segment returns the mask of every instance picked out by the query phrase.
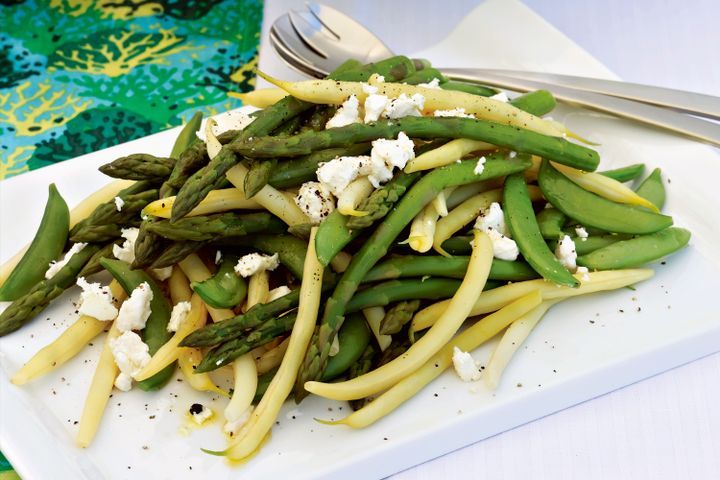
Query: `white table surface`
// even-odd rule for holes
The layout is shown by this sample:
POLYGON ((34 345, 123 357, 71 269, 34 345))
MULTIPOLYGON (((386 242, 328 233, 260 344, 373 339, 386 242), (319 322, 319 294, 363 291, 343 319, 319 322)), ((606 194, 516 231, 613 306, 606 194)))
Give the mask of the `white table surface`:
MULTIPOLYGON (((720 476, 720 355, 715 354, 495 436, 395 475, 393 479, 487 478, 502 479, 530 478, 577 479, 716 479, 720 476)), ((720 95, 720 64, 717 60, 717 47, 720 43, 720 4, 715 0, 670 1, 666 0, 607 0, 600 2, 577 0, 523 0, 526 5, 625 80, 720 95)), ((419 51, 434 45, 479 2, 468 0, 398 0, 391 2, 351 0, 325 2, 354 16, 384 39, 397 52, 419 51)), ((289 8, 301 8, 304 0, 266 0, 263 39, 271 21, 289 8)), ((294 76, 264 50, 260 65, 279 76, 294 76)), ((478 46, 479 52, 492 46, 478 46)))

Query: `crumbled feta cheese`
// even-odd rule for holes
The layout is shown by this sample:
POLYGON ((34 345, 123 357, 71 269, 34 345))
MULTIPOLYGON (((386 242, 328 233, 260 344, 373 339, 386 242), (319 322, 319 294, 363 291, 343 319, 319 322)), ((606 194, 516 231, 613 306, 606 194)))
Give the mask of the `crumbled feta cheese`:
MULTIPOLYGON (((364 103, 364 111, 365 109, 364 122, 367 123, 374 122, 378 120, 387 107, 390 99, 385 95, 372 93, 367 96, 364 103)), ((371 87, 376 90, 376 87, 371 87)))
POLYGON ((220 264, 220 263, 222 259, 222 253, 219 249, 218 251, 217 249, 214 262, 216 265, 220 264))
POLYGON ((385 83, 385 77, 382 75, 376 73, 372 75, 371 76, 369 80, 370 83, 376 85, 376 84, 385 83))
POLYGON ((199 403, 195 403, 190 406, 189 413, 197 425, 201 425, 214 416, 214 412, 210 408, 203 405, 199 403))
POLYGON ((338 109, 334 116, 326 123, 326 128, 334 128, 341 127, 360 122, 359 109, 359 101, 356 95, 351 95, 338 109))
POLYGON ((578 266, 575 273, 581 275, 581 281, 585 282, 590 281, 589 271, 587 267, 582 266, 578 266))
POLYGON ((453 117, 472 118, 476 118, 474 115, 466 113, 464 108, 456 108, 448 110, 434 110, 434 117, 453 117))
POLYGON ((153 298, 153 293, 148 283, 144 282, 131 292, 130 297, 124 301, 120 308, 115 324, 118 329, 123 332, 134 330, 140 330, 144 328, 147 320, 151 313, 151 302, 153 298))
MULTIPOLYGON (((401 169, 405 168, 408 161, 415 158, 414 147, 414 143, 404 132, 400 132, 396 140, 384 139, 379 139, 372 142, 371 159, 371 169, 383 162, 389 168, 391 172, 394 167, 401 169)), ((381 175, 377 175, 378 172, 374 171, 368 175, 371 182, 377 188, 373 179, 378 180, 381 175)))
POLYGON ((392 167, 388 166, 384 160, 384 159, 377 155, 372 157, 363 170, 363 173, 366 173, 369 181, 370 181, 374 188, 379 188, 381 184, 386 182, 393 178, 392 167))
POLYGON ((75 243, 65 255, 63 259, 59 261, 54 261, 50 262, 49 267, 45 274, 45 279, 50 279, 62 269, 74 255, 82 250, 88 243, 75 243))
POLYGON ((237 264, 234 268, 235 272, 244 277, 248 277, 256 273, 267 270, 272 271, 276 269, 279 265, 279 256, 276 252, 274 255, 270 256, 257 253, 251 253, 240 258, 237 264))
POLYGON ((342 156, 327 162, 320 163, 316 173, 319 182, 325 185, 333 195, 338 196, 342 193, 349 184, 359 176, 369 163, 371 157, 365 156, 342 156))
POLYGON ((335 202, 329 189, 323 184, 319 182, 306 182, 300 188, 297 195, 294 200, 297 205, 303 213, 309 217, 310 221, 314 224, 318 224, 330 214, 335 208, 335 202))
POLYGON ((331 344, 330 347, 328 355, 331 357, 333 357, 339 353, 340 349, 339 336, 335 335, 331 344))
POLYGON ((458 347, 454 347, 452 359, 454 368, 458 376, 465 382, 477 381, 480 377, 480 371, 471 355, 467 352, 462 351, 458 347))
POLYGON ((378 92, 378 88, 376 86, 365 83, 362 84, 362 89, 365 94, 370 95, 376 94, 378 92))
POLYGON ((589 235, 587 231, 584 227, 580 226, 576 226, 575 229, 576 234, 582 241, 586 241, 589 235))
POLYGON ((117 259, 131 264, 135 259, 135 245, 139 232, 139 228, 129 228, 127 229, 121 229, 121 236, 126 239, 122 245, 123 246, 113 245, 113 254, 117 259))
POLYGON ((517 156, 517 152, 513 151, 510 151, 508 155, 508 159, 509 158, 511 159, 516 157, 517 156))
POLYGON ((485 166, 486 158, 485 156, 481 156, 478 160, 476 165, 473 171, 476 175, 481 175, 484 171, 485 166))
POLYGON ((173 306, 167 328, 167 332, 177 332, 181 326, 186 320, 191 309, 191 304, 187 301, 182 301, 173 306))
POLYGON ((290 293, 292 290, 288 287, 284 285, 273 289, 268 292, 266 302, 270 302, 286 295, 290 293))
POLYGON ((516 241, 494 230, 487 231, 487 233, 491 240, 493 247, 493 257, 499 259, 509 261, 515 261, 519 255, 519 250, 516 241))
POLYGON ((490 230, 494 230, 502 234, 507 234, 503 209, 498 202, 492 202, 488 208, 481 211, 476 220, 474 228, 488 233, 490 230))
POLYGON ((564 235, 562 239, 559 241, 555 251, 555 255, 563 266, 567 268, 570 272, 575 272, 577 255, 574 242, 568 235, 564 235))
POLYGON ((489 97, 490 99, 506 103, 510 100, 509 99, 504 91, 489 97))
POLYGON ((117 388, 126 391, 130 389, 131 383, 131 379, 136 375, 147 365, 151 358, 148 345, 143 342, 139 335, 131 331, 127 331, 118 337, 109 341, 109 346, 116 364, 121 373, 117 378, 115 383, 117 388))
POLYGON ((78 311, 80 314, 89 316, 102 321, 112 320, 118 315, 118 311, 113 303, 111 293, 109 287, 103 286, 99 283, 88 283, 84 277, 79 277, 76 282, 82 289, 78 311))
POLYGON ((430 82, 426 83, 421 83, 417 85, 419 87, 431 89, 440 89, 439 82, 439 78, 433 78, 430 82))
POLYGON ((400 96, 390 101, 383 113, 384 116, 391 119, 400 118, 410 116, 421 116, 421 112, 424 108, 425 98, 423 95, 415 93, 410 97, 403 93, 400 96))
POLYGON ((121 197, 117 196, 114 199, 114 201, 116 208, 117 211, 120 212, 125 204, 124 200, 121 197))
POLYGON ((160 281, 164 281, 170 278, 172 274, 173 269, 172 265, 167 267, 152 269, 150 271, 154 277, 160 281))
MULTIPOLYGON (((235 130, 242 130, 255 120, 251 114, 259 109, 251 106, 244 106, 238 109, 226 112, 213 116, 214 124, 211 126, 213 135, 218 136, 226 131, 235 130)), ((205 133, 207 119, 202 122, 200 129, 196 133, 197 137, 205 143, 207 139, 205 133)))
POLYGON ((223 430, 226 434, 232 437, 238 434, 243 425, 245 425, 249 419, 255 407, 251 405, 236 419, 232 420, 228 420, 225 424, 223 430))

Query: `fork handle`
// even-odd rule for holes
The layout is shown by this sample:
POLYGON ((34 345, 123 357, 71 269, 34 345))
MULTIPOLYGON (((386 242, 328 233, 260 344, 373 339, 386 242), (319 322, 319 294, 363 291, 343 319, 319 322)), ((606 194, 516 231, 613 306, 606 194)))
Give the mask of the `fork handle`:
POLYGON ((540 89, 550 90, 560 100, 649 124, 661 128, 683 134, 716 146, 720 146, 720 124, 686 115, 672 110, 613 96, 538 81, 502 76, 484 70, 452 68, 453 69, 440 69, 443 74, 453 79, 473 83, 482 83, 518 91, 526 91, 540 89))
POLYGON ((538 81, 546 83, 559 85, 581 90, 604 94, 678 110, 688 113, 714 119, 720 119, 720 97, 680 90, 641 84, 568 75, 512 70, 482 69, 477 72, 485 72, 498 76, 538 81))

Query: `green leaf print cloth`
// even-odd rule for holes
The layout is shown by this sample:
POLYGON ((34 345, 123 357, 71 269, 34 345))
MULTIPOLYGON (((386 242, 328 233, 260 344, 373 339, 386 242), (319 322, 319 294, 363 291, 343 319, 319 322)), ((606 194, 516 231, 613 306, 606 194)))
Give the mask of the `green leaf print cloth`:
MULTIPOLYGON (((0 180, 157 132, 183 123, 198 110, 210 115, 242 106, 241 101, 228 97, 227 91, 243 92, 253 89, 263 9, 261 0, 0 0, 0 180)), ((0 480, 19 478, 0 451, 0 480)))
POLYGON ((262 20, 262 0, 0 0, 0 179, 5 178, 134 139, 181 124, 197 110, 209 115, 241 106, 240 100, 228 97, 227 91, 247 91, 252 89, 262 20))

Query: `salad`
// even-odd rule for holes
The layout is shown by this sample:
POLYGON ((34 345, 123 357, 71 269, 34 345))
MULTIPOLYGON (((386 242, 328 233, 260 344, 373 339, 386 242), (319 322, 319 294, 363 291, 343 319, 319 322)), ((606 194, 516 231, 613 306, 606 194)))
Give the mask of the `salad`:
MULTIPOLYGON (((398 56, 366 66, 349 60, 326 80, 289 83, 260 74, 279 87, 240 95, 248 107, 203 121, 197 114, 183 129, 167 158, 138 153, 102 165, 101 172, 116 179, 71 210, 52 184, 43 217, 32 244, 2 268, 0 300, 13 301, 0 315, 0 335, 8 335, 29 323, 55 299, 77 284, 81 289, 77 320, 15 373, 11 382, 22 386, 63 365, 97 337, 107 332, 79 424, 78 446, 90 445, 109 399, 115 390, 162 390, 178 368, 192 388, 228 396, 222 422, 229 446, 216 454, 240 461, 260 450, 286 400, 301 402, 309 394, 350 402, 355 412, 331 423, 361 428, 380 421, 447 369, 453 368, 462 380, 496 388, 514 354, 549 309, 565 298, 628 287, 651 278, 654 270, 644 266, 686 246, 691 235, 662 210, 666 193, 659 169, 644 177, 644 164, 597 172, 601 158, 587 141, 546 116, 556 105, 551 93, 540 90, 512 98, 486 87, 449 81, 429 64, 398 56), (502 337, 481 372, 471 352, 498 334, 502 337), (233 389, 222 389, 215 374, 231 371, 233 389), (94 274, 108 272, 113 280, 104 286, 94 274)), ((194 422, 204 424, 213 413, 199 402, 188 410, 194 422)))

